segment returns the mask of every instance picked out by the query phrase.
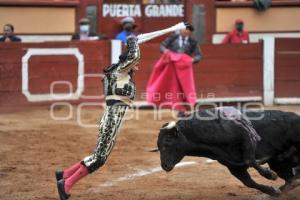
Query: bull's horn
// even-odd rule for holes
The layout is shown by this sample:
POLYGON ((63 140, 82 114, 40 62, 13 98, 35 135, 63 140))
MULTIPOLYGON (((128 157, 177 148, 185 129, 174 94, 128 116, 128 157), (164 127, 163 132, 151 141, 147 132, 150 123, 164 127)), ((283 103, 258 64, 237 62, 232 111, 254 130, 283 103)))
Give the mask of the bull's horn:
POLYGON ((167 126, 161 128, 162 130, 165 129, 169 130, 175 127, 176 127, 176 122, 174 121, 170 122, 167 124, 167 126))
POLYGON ((156 149, 149 150, 149 152, 158 152, 160 150, 158 148, 154 148, 156 149))

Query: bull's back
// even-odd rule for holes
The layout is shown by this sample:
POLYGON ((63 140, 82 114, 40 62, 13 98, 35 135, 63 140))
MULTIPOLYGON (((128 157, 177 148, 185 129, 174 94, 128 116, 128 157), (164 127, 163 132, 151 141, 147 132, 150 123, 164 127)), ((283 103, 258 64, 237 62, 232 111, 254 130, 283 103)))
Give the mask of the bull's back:
POLYGON ((281 111, 271 110, 266 110, 262 112, 248 112, 247 117, 249 118, 258 134, 262 137, 262 144, 263 142, 262 148, 268 148, 268 146, 272 146, 272 148, 279 150, 283 149, 288 142, 294 138, 297 132, 293 127, 295 123, 300 122, 300 116, 294 113, 281 111))
MULTIPOLYGON (((256 153, 256 158, 261 160, 287 150, 286 148, 290 146, 291 141, 295 141, 295 138, 298 136, 300 146, 300 116, 295 114, 295 113, 271 110, 267 110, 259 113, 247 110, 247 112, 243 112, 252 124, 257 133, 261 136, 262 140, 258 142, 256 153), (299 125, 298 129, 295 125, 299 125)), ((223 132, 223 136, 213 137, 223 129, 222 123, 229 123, 220 119, 203 120, 203 118, 211 117, 210 113, 214 113, 214 109, 209 109, 207 110, 202 110, 192 114, 191 118, 188 120, 181 120, 177 123, 188 134, 185 134, 188 139, 195 142, 200 141, 205 141, 209 144, 210 140, 214 140, 218 139, 223 142, 227 140, 235 141, 230 136, 234 136, 231 131, 223 132), (204 130, 203 132, 198 130, 204 130)), ((242 161, 242 154, 238 144, 231 145, 222 147, 218 146, 226 152, 230 152, 230 159, 237 162, 242 161)))
POLYGON ((236 141, 240 140, 240 136, 241 135, 237 134, 240 130, 235 121, 227 118, 225 118, 229 116, 220 116, 220 110, 214 109, 205 109, 192 113, 192 115, 188 117, 188 119, 178 121, 177 124, 184 133, 187 138, 192 141, 201 143, 202 142, 206 143, 221 144, 232 143, 232 141, 236 141))

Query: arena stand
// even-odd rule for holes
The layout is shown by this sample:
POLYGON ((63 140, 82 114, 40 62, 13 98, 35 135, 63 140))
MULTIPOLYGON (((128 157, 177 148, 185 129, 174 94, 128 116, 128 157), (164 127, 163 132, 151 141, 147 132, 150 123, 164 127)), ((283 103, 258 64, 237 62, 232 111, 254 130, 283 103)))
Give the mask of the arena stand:
MULTIPOLYGON (((101 74, 104 66, 109 65, 112 59, 110 50, 116 51, 110 41, 100 41, 98 42, 53 42, 39 43, 5 44, 0 45, 0 107, 2 111, 16 109, 34 105, 47 105, 53 102, 69 101, 74 103, 85 102, 103 102, 102 91, 101 74)), ((195 79, 199 102, 235 102, 262 101, 269 106, 275 103, 299 103, 300 93, 300 61, 299 57, 300 47, 300 39, 287 39, 285 38, 244 45, 214 45, 210 44, 200 45, 204 56, 202 61, 194 66, 195 79)), ((142 57, 140 64, 140 69, 137 73, 136 78, 138 95, 136 100, 137 105, 145 105, 145 89, 153 66, 160 56, 159 43, 147 43, 141 45, 142 57)))

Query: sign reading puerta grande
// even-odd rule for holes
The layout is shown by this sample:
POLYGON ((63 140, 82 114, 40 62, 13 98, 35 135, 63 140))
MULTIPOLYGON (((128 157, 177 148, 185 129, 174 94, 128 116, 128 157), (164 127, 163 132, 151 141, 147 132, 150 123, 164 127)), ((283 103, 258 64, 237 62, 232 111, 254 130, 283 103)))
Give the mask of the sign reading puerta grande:
POLYGON ((134 17, 143 17, 141 16, 150 17, 184 17, 184 8, 183 4, 171 4, 159 5, 151 4, 144 6, 139 5, 141 4, 103 4, 103 17, 125 17, 129 16, 134 17))

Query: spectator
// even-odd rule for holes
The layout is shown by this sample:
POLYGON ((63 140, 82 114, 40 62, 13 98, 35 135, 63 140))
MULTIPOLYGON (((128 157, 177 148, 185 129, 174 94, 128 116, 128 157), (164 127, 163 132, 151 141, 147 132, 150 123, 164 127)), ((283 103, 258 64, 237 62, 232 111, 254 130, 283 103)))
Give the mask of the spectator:
POLYGON ((249 36, 248 32, 244 30, 244 24, 243 20, 239 19, 237 19, 235 23, 235 29, 226 35, 222 42, 222 44, 226 44, 233 43, 231 44, 245 43, 243 44, 249 43, 249 36))
POLYGON ((6 24, 5 26, 4 24, 3 31, 3 37, 0 38, 0 42, 21 42, 21 39, 18 37, 14 35, 14 26, 11 24, 6 24))
POLYGON ((254 0, 254 5, 256 9, 257 7, 257 10, 262 11, 264 11, 271 6, 272 2, 272 0, 254 0))
POLYGON ((90 31, 90 20, 87 18, 82 18, 79 22, 79 33, 76 33, 72 35, 72 40, 82 40, 80 41, 95 40, 106 39, 108 38, 104 35, 99 35, 90 31))
POLYGON ((192 33, 194 29, 191 25, 185 30, 181 30, 179 33, 169 37, 161 44, 160 49, 163 54, 155 66, 147 86, 147 101, 160 107, 163 105, 178 111, 178 116, 181 117, 185 115, 186 106, 193 107, 196 102, 196 93, 193 72, 193 63, 199 62, 201 58, 200 48, 196 40, 192 38, 192 33))
POLYGON ((123 18, 121 22, 122 26, 122 30, 123 29, 120 33, 116 34, 118 35, 114 38, 120 40, 124 43, 126 43, 127 39, 128 36, 133 35, 134 35, 134 32, 133 31, 136 26, 135 24, 135 20, 131 17, 126 17, 124 18, 123 18))

